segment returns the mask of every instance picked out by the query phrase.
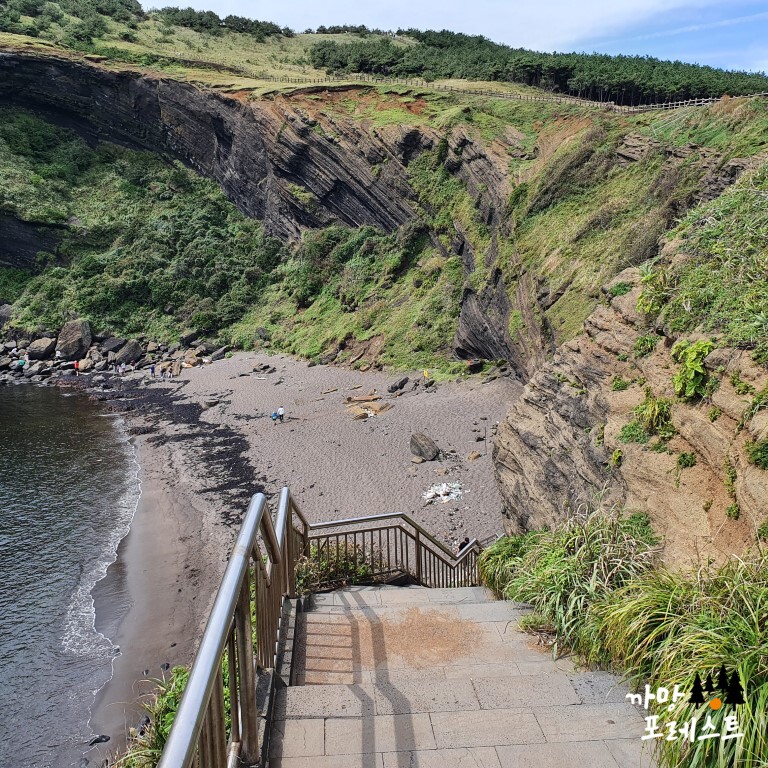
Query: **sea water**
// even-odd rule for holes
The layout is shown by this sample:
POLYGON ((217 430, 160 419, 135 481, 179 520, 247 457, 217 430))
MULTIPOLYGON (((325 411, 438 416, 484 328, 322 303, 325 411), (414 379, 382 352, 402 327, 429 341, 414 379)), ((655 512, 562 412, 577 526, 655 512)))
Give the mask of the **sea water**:
POLYGON ((27 768, 66 768, 79 765, 93 735, 87 725, 95 692, 110 679, 115 649, 108 638, 96 631, 92 589, 114 559, 118 543, 127 533, 140 493, 135 453, 120 420, 79 394, 27 385, 0 387, 0 766, 23 766, 27 768))

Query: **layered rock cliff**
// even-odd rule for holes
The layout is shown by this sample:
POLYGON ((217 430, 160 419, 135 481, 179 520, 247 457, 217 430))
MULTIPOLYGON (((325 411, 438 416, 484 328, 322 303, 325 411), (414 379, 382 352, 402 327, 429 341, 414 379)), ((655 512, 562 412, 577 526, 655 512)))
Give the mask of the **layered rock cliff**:
POLYGON ((768 386, 768 370, 753 363, 749 351, 717 348, 705 360, 709 375, 718 382, 708 400, 689 403, 674 399, 673 375, 679 366, 670 355, 675 338, 653 328, 635 308, 640 289, 639 271, 631 267, 612 282, 632 285, 631 292, 616 297, 606 288, 604 301, 586 321, 584 334, 560 347, 554 357, 532 377, 500 427, 493 457, 505 504, 506 528, 515 533, 555 524, 572 510, 599 495, 629 511, 648 511, 655 529, 665 538, 665 557, 670 563, 689 564, 699 557, 721 559, 754 544, 757 530, 768 514, 768 473, 746 460, 745 442, 768 438, 768 412, 747 413, 754 393, 768 386), (633 409, 643 401, 647 390, 655 397, 673 399, 672 422, 675 434, 670 441, 625 442, 619 439, 623 427, 633 419, 633 409), (640 336, 657 338, 653 352, 638 357, 636 343, 640 336), (682 453, 695 456, 695 466, 682 466, 678 460, 682 453))

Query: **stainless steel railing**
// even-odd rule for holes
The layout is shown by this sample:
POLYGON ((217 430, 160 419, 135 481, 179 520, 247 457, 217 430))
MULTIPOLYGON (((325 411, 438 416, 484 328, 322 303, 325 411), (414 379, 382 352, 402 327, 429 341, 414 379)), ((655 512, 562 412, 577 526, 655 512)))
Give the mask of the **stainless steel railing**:
MULTIPOLYGON (((352 553, 353 565, 364 564, 366 577, 374 580, 397 574, 411 575, 419 584, 430 587, 468 586, 478 584, 477 557, 481 549, 474 539, 456 556, 410 517, 400 514, 388 514, 309 524, 301 513, 286 486, 281 492, 274 525, 263 494, 256 494, 251 501, 219 589, 181 701, 157 768, 230 768, 261 763, 264 739, 259 737, 261 717, 256 700, 257 669, 275 668, 284 597, 296 594, 296 565, 303 560, 310 561, 326 558, 330 574, 338 573, 330 559, 352 553), (229 696, 225 696, 225 669, 229 696)), ((339 586, 332 575, 312 586, 317 589, 339 586)))
POLYGON ((239 764, 254 765, 260 761, 259 726, 260 716, 256 704, 256 668, 274 668, 283 598, 295 591, 295 563, 304 550, 309 527, 286 488, 281 492, 276 521, 273 526, 263 493, 252 498, 218 592, 171 730, 157 768, 223 768, 239 764), (223 670, 226 665, 228 676, 229 706, 225 712, 223 670), (229 735, 225 730, 228 718, 230 723, 229 735), (298 519, 299 526, 294 526, 294 517, 298 519))

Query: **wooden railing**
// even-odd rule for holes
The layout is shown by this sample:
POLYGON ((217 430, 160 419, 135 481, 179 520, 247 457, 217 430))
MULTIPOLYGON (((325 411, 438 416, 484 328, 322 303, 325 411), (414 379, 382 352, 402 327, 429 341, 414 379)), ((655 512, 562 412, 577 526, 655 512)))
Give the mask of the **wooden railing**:
MULTIPOLYGON (((268 745, 268 727, 256 705, 257 670, 270 670, 276 667, 284 599, 296 593, 296 564, 315 563, 334 554, 338 557, 352 553, 354 567, 362 567, 366 581, 379 581, 402 574, 427 587, 454 587, 476 585, 479 544, 473 539, 457 556, 406 515, 392 514, 308 524, 286 487, 280 495, 276 518, 273 524, 263 493, 252 498, 215 601, 158 768, 233 768, 237 765, 262 765, 268 745), (260 738, 259 728, 264 723, 264 731, 260 738)), ((344 585, 331 575, 313 586, 316 590, 344 585)))
POLYGON ((478 585, 477 558, 481 548, 476 540, 471 540, 457 556, 409 517, 402 514, 387 514, 321 523, 310 523, 307 558, 327 566, 320 571, 321 580, 313 585, 317 589, 325 589, 341 586, 347 571, 357 575, 358 581, 380 581, 399 575, 406 575, 422 586, 437 588, 449 588, 478 585), (329 576, 322 580, 324 570, 329 576))

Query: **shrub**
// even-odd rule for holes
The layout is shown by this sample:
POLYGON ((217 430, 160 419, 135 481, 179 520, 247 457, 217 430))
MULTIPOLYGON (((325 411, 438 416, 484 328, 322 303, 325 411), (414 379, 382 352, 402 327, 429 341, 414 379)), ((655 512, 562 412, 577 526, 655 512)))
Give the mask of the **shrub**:
POLYGON ((622 465, 623 461, 623 451, 620 449, 616 449, 612 454, 610 460, 610 465, 614 468, 618 468, 622 465))
POLYGON ((730 496, 735 499, 736 495, 735 488, 735 484, 737 477, 737 470, 728 458, 724 462, 725 479, 724 484, 727 491, 730 496))
POLYGON ((636 358, 644 357, 652 353, 658 344, 659 337, 654 334, 640 335, 634 342, 633 348, 636 358))
MULTIPOLYGON (((695 673, 715 675, 722 664, 733 665, 739 680, 747 693, 744 704, 738 707, 738 721, 743 738, 718 742, 716 749, 707 749, 707 741, 660 740, 658 757, 662 767, 687 766, 699 768, 759 768, 768 759, 768 741, 765 737, 765 713, 768 709, 768 629, 763 619, 768 601, 768 553, 758 553, 741 558, 732 558, 720 567, 705 564, 689 574, 662 568, 644 573, 607 595, 586 617, 591 626, 583 632, 594 639, 592 661, 603 660, 624 671, 627 679, 636 688, 680 685, 682 690, 689 690, 695 673)), ((706 706, 691 704, 686 696, 676 703, 659 705, 658 714, 664 706, 664 721, 688 722, 693 716, 711 716, 718 732, 723 731, 723 718, 733 713, 728 706, 715 711, 706 706)))
POLYGON ((622 391, 627 390, 631 383, 627 381, 620 376, 616 375, 611 378, 611 391, 622 391))
POLYGON ((531 531, 521 535, 500 538, 482 552, 478 559, 478 569, 483 583, 499 595, 513 575, 514 570, 518 568, 522 557, 539 539, 542 532, 531 531))
MULTIPOLYGON (((137 731, 132 729, 129 735, 126 753, 116 761, 117 768, 153 768, 157 765, 168 737, 190 673, 188 667, 173 667, 168 680, 153 680, 155 691, 142 704, 149 722, 137 731)), ((224 670, 228 667, 225 663, 224 670)))
POLYGON ((665 439, 674 435, 675 431, 671 421, 672 400, 655 397, 650 387, 646 387, 644 391, 644 401, 634 409, 635 418, 640 424, 645 432, 649 435, 658 435, 665 439))
POLYGON ((696 465, 697 461, 696 454, 692 452, 682 452, 678 454, 676 462, 678 469, 690 468, 696 465))
POLYGON ((625 295, 632 290, 632 285, 629 283, 621 281, 610 286, 609 291, 613 297, 625 295))
POLYGON ((296 589, 299 594, 309 594, 320 589, 335 588, 373 581, 373 569, 371 563, 376 556, 351 543, 337 545, 328 542, 324 545, 313 545, 308 556, 303 556, 296 566, 296 589))
POLYGON ((740 505, 736 502, 732 502, 729 506, 726 511, 726 515, 729 519, 738 520, 740 516, 740 505))
POLYGON ((768 469, 768 440, 754 441, 749 440, 745 446, 745 450, 748 460, 753 464, 763 469, 768 469))
POLYGON ((649 435, 643 427, 638 421, 634 420, 623 426, 616 438, 623 444, 632 443, 639 443, 643 444, 648 441, 649 435))
POLYGON ((754 395, 756 391, 754 386, 742 380, 739 371, 734 371, 730 377, 730 381, 737 394, 742 395, 754 395))
POLYGON ((700 340, 693 343, 684 340, 675 344, 672 350, 672 358, 682 365, 673 378, 674 387, 677 395, 684 399, 702 398, 709 394, 708 387, 709 375, 704 366, 704 361, 715 345, 710 341, 700 340))
POLYGON ((711 422, 715 422, 722 414, 722 410, 718 407, 712 407, 708 413, 708 417, 711 422))

